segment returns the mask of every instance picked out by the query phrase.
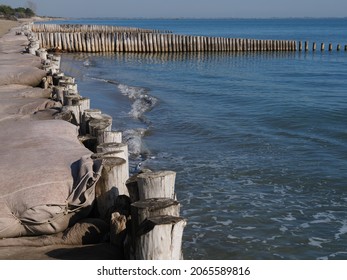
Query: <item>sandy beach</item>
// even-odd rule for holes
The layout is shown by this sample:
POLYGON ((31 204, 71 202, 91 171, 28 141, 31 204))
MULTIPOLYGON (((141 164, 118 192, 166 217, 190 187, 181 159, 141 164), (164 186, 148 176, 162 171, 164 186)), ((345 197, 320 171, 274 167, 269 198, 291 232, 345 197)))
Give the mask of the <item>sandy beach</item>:
POLYGON ((5 34, 12 28, 20 25, 21 23, 22 22, 9 20, 0 19, 0 37, 1 37, 5 34))
MULTIPOLYGON (((24 35, 15 35, 21 28, 22 21, 13 21, 1 20, 0 55, 0 128, 1 155, 0 169, 0 259, 114 259, 118 257, 111 245, 103 243, 94 245, 82 246, 75 246, 55 245, 35 247, 24 247, 19 239, 10 237, 23 236, 30 226, 22 223, 25 215, 29 215, 32 211, 37 212, 34 205, 39 205, 33 200, 40 199, 40 194, 45 193, 46 198, 51 196, 56 200, 62 193, 64 201, 72 188, 77 174, 81 170, 84 158, 89 159, 92 152, 84 147, 77 138, 77 130, 75 126, 63 120, 56 120, 53 115, 60 105, 50 99, 50 89, 44 89, 40 87, 40 83, 47 74, 42 68, 42 62, 40 58, 24 52, 25 48, 28 44, 28 38, 24 35), (31 192, 22 192, 23 186, 31 192), (52 196, 53 192, 60 188, 59 192, 52 196), (32 207, 25 210, 28 202, 32 207), (27 197, 32 197, 29 203, 27 197)), ((29 230, 36 230, 41 231, 43 223, 39 222, 39 226, 29 230)), ((61 218, 73 218, 64 214, 61 218)), ((51 204, 46 204, 45 208, 49 208, 51 204)), ((64 222, 63 228, 68 225, 64 222)), ((24 21, 33 21, 29 19, 24 21)), ((48 231, 52 229, 47 227, 48 231)))

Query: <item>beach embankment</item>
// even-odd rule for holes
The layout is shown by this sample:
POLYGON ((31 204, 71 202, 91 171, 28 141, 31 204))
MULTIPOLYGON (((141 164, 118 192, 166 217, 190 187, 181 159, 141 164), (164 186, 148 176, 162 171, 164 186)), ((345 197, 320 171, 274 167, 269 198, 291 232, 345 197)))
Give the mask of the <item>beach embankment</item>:
POLYGON ((144 172, 129 175, 127 144, 122 142, 121 132, 113 130, 111 117, 98 110, 90 108, 90 100, 81 96, 74 78, 67 76, 60 71, 60 56, 47 53, 40 45, 35 35, 31 31, 28 25, 22 25, 14 28, 0 38, 0 140, 2 144, 0 148, 0 259, 182 259, 181 244, 186 220, 179 216, 179 207, 174 189, 176 173, 172 171, 144 172))

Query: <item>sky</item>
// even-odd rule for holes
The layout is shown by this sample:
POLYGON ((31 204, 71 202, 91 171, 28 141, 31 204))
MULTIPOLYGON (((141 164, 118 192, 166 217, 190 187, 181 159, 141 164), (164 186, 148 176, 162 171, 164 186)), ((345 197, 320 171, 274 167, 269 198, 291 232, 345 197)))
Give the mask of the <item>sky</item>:
POLYGON ((89 17, 115 17, 136 18, 140 17, 147 18, 179 18, 183 17, 194 18, 261 18, 284 17, 347 17, 347 0, 34 0, 30 1, 12 0, 0 0, 0 4, 9 5, 13 7, 28 7, 29 2, 34 3, 37 8, 36 13, 43 16, 74 17, 72 18, 89 17))

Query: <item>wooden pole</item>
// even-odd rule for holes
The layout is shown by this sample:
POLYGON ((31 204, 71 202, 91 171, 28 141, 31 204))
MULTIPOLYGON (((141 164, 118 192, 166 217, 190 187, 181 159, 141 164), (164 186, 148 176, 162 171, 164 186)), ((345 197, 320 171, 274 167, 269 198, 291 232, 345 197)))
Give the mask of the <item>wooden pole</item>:
POLYGON ((321 43, 321 51, 324 51, 325 47, 325 44, 323 43, 321 43))
POLYGON ((158 34, 152 34, 153 44, 153 50, 155 53, 158 52, 157 42, 158 34))
POLYGON ((308 51, 309 49, 309 42, 307 41, 305 41, 305 51, 308 51))
POLYGON ((135 259, 140 260, 178 260, 182 259, 182 248, 181 250, 183 231, 187 223, 185 219, 179 217, 163 216, 159 216, 157 217, 153 217, 148 219, 144 222, 136 233, 136 238, 135 259))
POLYGON ((82 135, 90 134, 89 127, 89 122, 97 116, 101 115, 101 110, 97 109, 87 109, 83 111, 82 119, 80 129, 81 136, 82 135))
POLYGON ((126 167, 125 169, 126 162, 124 159, 116 157, 106 157, 102 159, 103 166, 100 179, 98 181, 95 187, 95 193, 97 208, 101 218, 107 220, 108 216, 113 212, 114 204, 115 201, 118 196, 123 195, 129 196, 125 183, 128 178, 126 172, 126 167))
POLYGON ((127 177, 129 177, 129 168, 128 157, 129 159, 128 150, 128 145, 125 143, 113 143, 107 142, 109 143, 103 143, 98 145, 97 148, 97 152, 100 153, 113 152, 117 154, 117 157, 122 158, 126 161, 127 173, 127 177))
POLYGON ((332 43, 330 43, 329 46, 329 51, 332 51, 333 47, 332 48, 332 43))
POLYGON ((316 51, 316 42, 313 42, 312 50, 315 51, 316 51))
POLYGON ((150 34, 146 33, 142 35, 143 37, 144 43, 143 47, 145 52, 147 53, 150 52, 149 47, 149 35, 150 34))
POLYGON ((175 199, 175 192, 174 194, 176 173, 172 171, 161 171, 157 172, 145 173, 139 175, 137 178, 138 181, 139 195, 140 200, 151 198, 168 198, 175 199))
POLYGON ((100 144, 104 143, 105 139, 105 132, 107 132, 111 131, 112 123, 112 119, 106 116, 101 119, 93 119, 89 122, 89 126, 90 134, 98 139, 98 144, 100 144))
POLYGON ((53 48, 56 47, 54 39, 55 38, 55 34, 53 33, 49 33, 49 41, 50 43, 49 48, 53 48))

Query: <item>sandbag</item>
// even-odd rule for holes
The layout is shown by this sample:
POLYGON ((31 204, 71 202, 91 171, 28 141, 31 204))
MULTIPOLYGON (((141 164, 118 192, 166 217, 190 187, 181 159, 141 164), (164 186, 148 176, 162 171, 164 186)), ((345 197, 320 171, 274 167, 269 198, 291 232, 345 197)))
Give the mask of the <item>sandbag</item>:
POLYGON ((16 66, 8 66, 4 65, 6 66, 1 66, 0 71, 0 86, 3 85, 17 84, 21 85, 25 85, 35 87, 39 85, 44 77, 46 76, 46 71, 39 69, 35 67, 27 66, 20 67, 16 66))
POLYGON ((22 120, 10 119, 1 122, 0 149, 0 238, 51 234, 63 231, 80 219, 85 217, 90 213, 95 197, 95 184, 99 178, 102 165, 100 161, 91 160, 91 152, 78 141, 77 127, 65 121, 55 120, 22 120))

